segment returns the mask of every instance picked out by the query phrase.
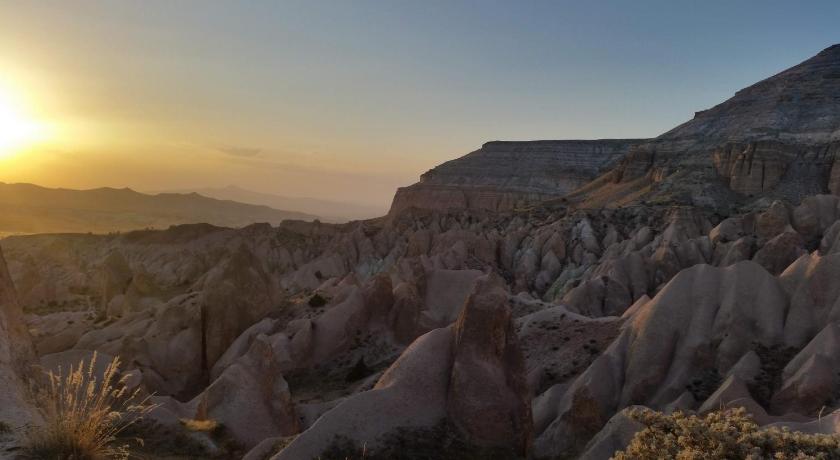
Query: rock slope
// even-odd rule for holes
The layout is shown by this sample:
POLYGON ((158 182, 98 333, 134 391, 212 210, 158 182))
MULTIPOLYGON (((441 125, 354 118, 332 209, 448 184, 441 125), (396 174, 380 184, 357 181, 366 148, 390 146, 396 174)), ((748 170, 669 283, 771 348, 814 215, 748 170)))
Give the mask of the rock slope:
POLYGON ((732 98, 710 109, 698 112, 693 119, 651 140, 489 142, 479 150, 441 165, 424 174, 418 183, 398 190, 392 205, 392 212, 414 207, 430 209, 469 208, 508 210, 561 196, 581 207, 619 206, 639 201, 686 204, 722 209, 733 203, 746 203, 761 198, 784 199, 796 204, 807 195, 840 192, 840 46, 835 44, 800 64, 737 92, 732 98))
POLYGON ((240 230, 194 227, 106 236, 47 235, 9 238, 2 242, 26 299, 51 299, 55 309, 95 309, 111 319, 83 322, 85 330, 53 341, 48 332, 63 327, 73 312, 48 313, 51 300, 37 304, 29 320, 39 351, 94 350, 122 357, 145 388, 166 396, 164 421, 174 417, 211 418, 235 425, 231 432, 242 446, 267 447, 260 441, 302 432, 283 455, 334 449, 337 436, 353 445, 387 450, 404 437, 442 442, 440 426, 471 446, 529 451, 550 457, 582 452, 607 421, 624 408, 641 403, 658 410, 679 407, 698 410, 736 399, 747 401, 764 423, 802 421, 840 405, 822 397, 840 390, 831 369, 834 355, 830 352, 839 299, 833 284, 840 223, 840 197, 819 194, 796 206, 776 201, 762 211, 747 211, 725 218, 702 208, 673 206, 580 210, 545 205, 519 212, 407 210, 389 218, 343 225, 289 223, 281 227, 255 226, 240 230), (390 417, 379 405, 404 407, 390 417), (239 431, 245 420, 260 421, 258 427, 239 431), (51 290, 41 291, 39 279, 51 279, 51 290), (534 397, 531 408, 515 403, 534 397))
POLYGON ((497 141, 485 143, 482 148, 462 157, 442 164, 423 174, 418 183, 398 190, 394 198, 391 209, 392 213, 411 207, 431 209, 472 208, 495 210, 509 210, 529 204, 563 196, 592 180, 641 141, 637 140, 565 140, 561 141, 497 141))
POLYGON ((667 200, 719 208, 727 202, 742 201, 762 197, 783 198, 795 203, 812 194, 837 191, 838 152, 840 137, 840 45, 834 45, 796 66, 739 91, 730 99, 710 109, 696 113, 693 119, 632 150, 609 175, 577 197, 589 205, 604 205, 622 194, 640 193, 650 199, 667 200))
POLYGON ((38 414, 25 397, 25 376, 32 372, 31 365, 37 361, 16 295, 14 286, 1 250, 0 252, 0 389, 0 419, 13 433, 0 433, 0 457, 5 458, 7 444, 15 441, 9 437, 19 437, 24 427, 38 420, 38 414))

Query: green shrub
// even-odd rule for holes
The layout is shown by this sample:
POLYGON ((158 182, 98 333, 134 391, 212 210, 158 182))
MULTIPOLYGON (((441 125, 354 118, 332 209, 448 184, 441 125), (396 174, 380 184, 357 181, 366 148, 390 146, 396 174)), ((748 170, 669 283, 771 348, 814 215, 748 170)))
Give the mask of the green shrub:
POLYGON ((321 307, 327 304, 327 299, 319 294, 320 293, 316 293, 309 299, 308 304, 309 306, 315 308, 321 307))
POLYGON ((832 435, 810 434, 775 428, 761 429, 743 408, 711 412, 703 417, 677 412, 670 415, 647 410, 631 410, 629 416, 645 425, 644 429, 638 432, 624 451, 617 452, 613 458, 617 460, 650 460, 667 458, 680 459, 771 459, 782 460, 805 459, 840 459, 840 436, 832 435))
POLYGON ((12 432, 13 430, 12 426, 8 423, 6 422, 0 421, 0 435, 8 434, 12 432))

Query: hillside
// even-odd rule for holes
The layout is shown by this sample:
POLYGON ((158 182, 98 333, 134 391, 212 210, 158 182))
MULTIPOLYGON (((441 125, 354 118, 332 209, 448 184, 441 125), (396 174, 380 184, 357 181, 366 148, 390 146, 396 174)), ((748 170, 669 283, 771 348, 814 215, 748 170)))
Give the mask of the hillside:
POLYGON ((398 189, 390 211, 395 212, 412 206, 430 209, 475 208, 494 210, 510 210, 516 207, 563 196, 589 182, 611 167, 634 147, 640 144, 645 140, 610 139, 606 140, 551 140, 529 141, 495 141, 486 143, 479 149, 460 158, 446 162, 423 174, 418 183, 398 189))
POLYGON ((12 184, 0 183, 0 233, 33 233, 88 232, 101 233, 149 228, 166 228, 172 225, 192 223, 205 223, 228 227, 240 227, 259 222, 265 222, 276 225, 286 219, 315 220, 316 216, 295 212, 283 211, 264 206, 210 198, 197 194, 166 194, 148 195, 128 189, 103 188, 87 190, 52 189, 30 184, 12 184))
POLYGON ((224 187, 210 188, 199 188, 173 191, 173 193, 197 193, 204 196, 224 200, 230 200, 243 203, 268 206, 273 208, 317 215, 325 222, 341 223, 352 220, 367 219, 381 216, 385 214, 386 210, 376 206, 303 197, 291 197, 253 191, 233 185, 224 187))
POLYGON ((699 206, 725 211, 732 205, 767 204, 767 200, 784 199, 796 204, 809 195, 840 192, 840 46, 833 45, 801 63, 735 93, 733 97, 709 109, 696 112, 694 118, 653 139, 641 140, 490 142, 478 150, 443 164, 422 175, 419 182, 399 190, 394 198, 392 211, 413 207, 431 209, 455 209, 474 208, 504 210, 561 197, 579 207, 615 207, 644 201, 699 206))

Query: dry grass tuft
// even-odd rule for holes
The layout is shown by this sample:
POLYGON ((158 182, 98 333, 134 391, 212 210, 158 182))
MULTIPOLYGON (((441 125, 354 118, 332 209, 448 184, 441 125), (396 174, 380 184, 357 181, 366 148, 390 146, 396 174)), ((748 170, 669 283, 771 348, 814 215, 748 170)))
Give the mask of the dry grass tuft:
POLYGON ((121 439, 120 434, 138 421, 155 407, 149 403, 149 399, 141 397, 138 389, 131 393, 126 390, 124 381, 117 378, 120 361, 115 357, 108 365, 100 381, 94 371, 97 357, 95 353, 86 368, 83 362, 71 367, 65 376, 59 368, 58 374, 50 372, 44 385, 35 389, 35 397, 42 409, 45 423, 41 426, 32 428, 26 435, 25 450, 29 457, 62 460, 88 460, 127 459, 130 453, 129 442, 134 441, 142 446, 142 439, 121 439))

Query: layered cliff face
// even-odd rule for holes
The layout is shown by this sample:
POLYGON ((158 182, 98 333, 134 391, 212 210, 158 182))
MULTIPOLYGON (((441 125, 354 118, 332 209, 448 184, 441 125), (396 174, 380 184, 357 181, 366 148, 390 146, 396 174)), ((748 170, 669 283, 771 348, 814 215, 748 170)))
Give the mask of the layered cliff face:
POLYGON ((422 176, 420 182, 398 190, 391 209, 392 213, 411 207, 431 209, 468 208, 503 210, 563 196, 580 207, 616 206, 647 201, 725 208, 734 203, 745 203, 760 198, 783 199, 796 203, 806 196, 821 193, 840 193, 840 45, 834 45, 798 65, 737 92, 732 98, 708 110, 697 112, 694 118, 654 139, 636 140, 489 142, 477 151, 438 166, 422 176))
POLYGON ((696 113, 693 119, 661 135, 657 140, 686 140, 696 143, 716 143, 721 141, 776 140, 788 143, 809 145, 829 143, 840 140, 840 44, 827 48, 815 56, 782 72, 739 91, 730 99, 710 109, 696 113))
POLYGON ((737 92, 732 98, 710 109, 696 113, 693 119, 634 149, 619 164, 607 180, 579 199, 591 206, 607 205, 614 195, 637 189, 640 181, 645 182, 647 198, 716 207, 734 201, 748 201, 753 198, 786 199, 796 203, 810 194, 830 192, 837 193, 840 188, 840 166, 836 166, 840 150, 840 45, 834 45, 800 64, 737 92))
POLYGON ((391 208, 392 213, 411 207, 430 209, 458 209, 462 208, 500 210, 509 210, 524 205, 562 196, 590 181, 611 166, 634 146, 641 144, 642 140, 571 140, 567 141, 529 141, 523 142, 501 141, 487 142, 482 148, 460 158, 441 164, 421 176, 420 182, 398 190, 391 208))

